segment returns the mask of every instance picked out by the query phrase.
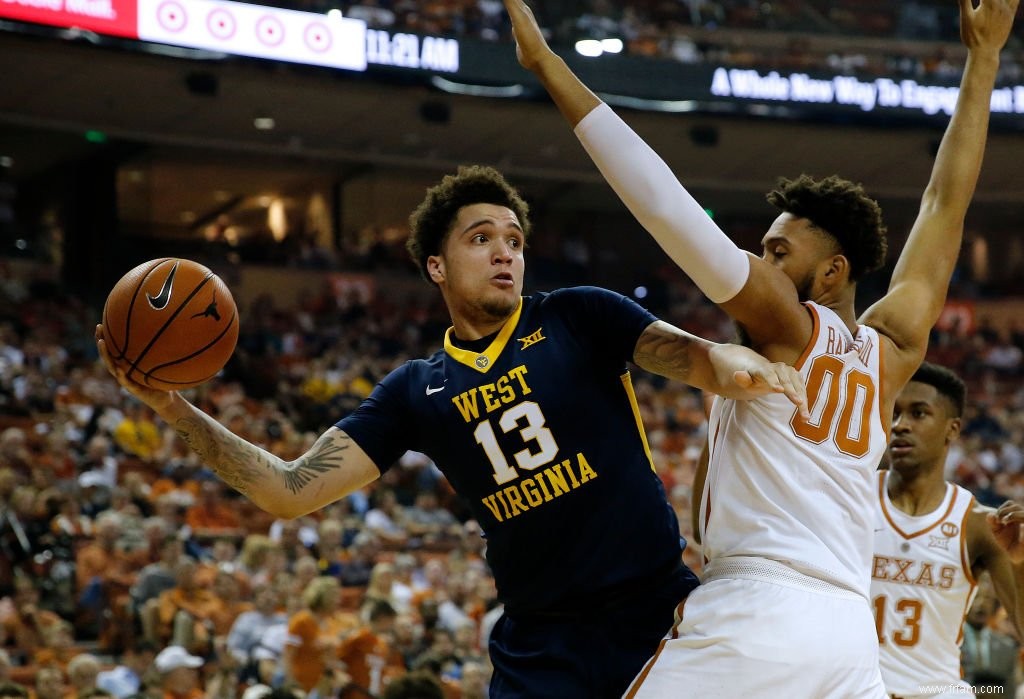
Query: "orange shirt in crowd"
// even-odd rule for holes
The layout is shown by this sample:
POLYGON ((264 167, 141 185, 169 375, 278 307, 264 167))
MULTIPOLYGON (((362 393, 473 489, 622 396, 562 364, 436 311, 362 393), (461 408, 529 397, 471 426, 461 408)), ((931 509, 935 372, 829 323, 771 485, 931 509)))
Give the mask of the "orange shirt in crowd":
POLYGON ((393 650, 385 637, 377 635, 369 627, 364 627, 343 639, 338 649, 338 658, 345 663, 347 672, 355 684, 367 690, 371 695, 378 695, 382 691, 386 678, 404 674, 405 668, 403 658, 397 651, 393 650))
POLYGON ((132 558, 119 551, 108 551, 96 542, 83 546, 76 555, 76 579, 79 590, 83 590, 93 578, 99 578, 106 583, 119 587, 121 592, 126 592, 134 582, 136 577, 132 558))
POLYGON ((158 599, 158 620, 160 628, 159 632, 163 641, 170 638, 173 621, 175 616, 179 610, 185 611, 198 621, 210 619, 221 602, 210 590, 200 588, 187 592, 179 588, 175 587, 161 593, 158 599))
POLYGON ((192 528, 193 532, 234 530, 240 527, 239 519, 234 510, 221 502, 210 506, 198 504, 187 509, 186 516, 186 523, 192 528))
POLYGON ((200 489, 199 483, 194 480, 188 480, 179 485, 172 480, 167 478, 161 478, 152 484, 149 495, 150 502, 155 502, 162 496, 179 490, 187 492, 194 500, 198 500, 200 489))
POLYGON ((292 648, 288 670, 292 678, 307 692, 314 688, 327 667, 325 653, 329 651, 336 652, 340 637, 358 627, 358 618, 350 613, 340 612, 326 619, 318 619, 310 610, 301 610, 291 617, 288 624, 289 644, 292 648))
POLYGON ((200 688, 194 688, 185 694, 179 694, 169 691, 165 691, 163 694, 163 699, 203 699, 205 696, 205 692, 200 688))

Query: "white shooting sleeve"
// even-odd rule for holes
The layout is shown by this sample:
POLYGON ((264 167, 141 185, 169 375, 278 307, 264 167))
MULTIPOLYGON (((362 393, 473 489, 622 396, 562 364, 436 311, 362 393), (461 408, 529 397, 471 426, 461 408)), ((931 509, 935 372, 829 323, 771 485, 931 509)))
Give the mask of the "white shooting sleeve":
POLYGON ((664 161, 607 105, 602 103, 577 124, 574 132, 602 174, 634 216, 678 266, 690 277, 712 302, 721 303, 733 298, 743 287, 749 275, 748 255, 728 238, 680 183, 664 161))

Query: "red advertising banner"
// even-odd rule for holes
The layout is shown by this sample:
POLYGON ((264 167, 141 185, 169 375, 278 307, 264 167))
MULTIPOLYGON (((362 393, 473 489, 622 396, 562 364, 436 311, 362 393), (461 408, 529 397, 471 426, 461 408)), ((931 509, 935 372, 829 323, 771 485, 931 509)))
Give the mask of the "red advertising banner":
POLYGON ((93 31, 101 34, 137 38, 137 0, 0 0, 0 17, 22 21, 61 27, 72 27, 93 31))

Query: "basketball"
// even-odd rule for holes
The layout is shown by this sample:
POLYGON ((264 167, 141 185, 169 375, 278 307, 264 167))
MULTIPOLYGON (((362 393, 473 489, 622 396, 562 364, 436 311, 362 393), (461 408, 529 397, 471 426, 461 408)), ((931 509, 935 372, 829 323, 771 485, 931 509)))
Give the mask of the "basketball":
POLYGON ((103 334, 111 359, 135 382, 160 390, 180 390, 200 385, 215 376, 229 360, 236 345, 239 329, 237 308, 227 285, 207 267, 187 259, 163 258, 143 263, 130 271, 119 280, 108 295, 103 312, 103 334))

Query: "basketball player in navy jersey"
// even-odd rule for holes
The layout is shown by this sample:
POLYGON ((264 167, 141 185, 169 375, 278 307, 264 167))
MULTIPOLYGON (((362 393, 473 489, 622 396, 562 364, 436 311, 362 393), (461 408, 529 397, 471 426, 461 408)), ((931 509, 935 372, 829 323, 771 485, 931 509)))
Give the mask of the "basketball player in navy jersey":
MULTIPOLYGON (((525 201, 494 169, 472 166, 442 180, 412 215, 409 250, 426 278, 440 289, 453 320, 441 351, 426 359, 409 361, 385 377, 358 409, 325 432, 307 454, 289 463, 236 436, 175 393, 147 390, 112 368, 122 385, 157 411, 221 478, 275 516, 291 518, 316 510, 376 479, 409 448, 428 454, 470 506, 487 539, 487 557, 506 611, 491 635, 492 697, 569 698, 619 697, 671 624, 673 608, 697 583, 682 563, 678 524, 652 464, 627 367, 631 361, 652 372, 739 399, 779 393, 802 407, 804 386, 792 367, 771 363, 744 347, 708 343, 661 321, 623 295, 589 286, 523 297, 524 251, 530 228, 525 201)), ((98 348, 109 369, 111 364, 98 327, 98 348)))
POLYGON ((871 591, 880 651, 880 664, 887 693, 899 697, 954 697, 969 694, 969 687, 960 680, 962 625, 976 591, 976 579, 984 572, 990 573, 995 594, 1020 632, 1024 626, 1024 506, 1009 500, 996 510, 978 504, 968 491, 943 479, 948 447, 959 435, 967 388, 961 379, 947 368, 924 362, 896 399, 889 450, 890 469, 879 472, 871 591))
POLYGON ((944 305, 948 285, 960 249, 964 220, 980 171, 1000 53, 1009 36, 1019 0, 960 0, 961 36, 968 54, 957 103, 939 148, 919 211, 884 297, 858 317, 855 306, 856 281, 885 263, 886 241, 880 208, 858 185, 838 177, 785 179, 767 199, 781 211, 763 238, 761 258, 742 251, 715 224, 656 153, 573 74, 564 60, 551 50, 524 0, 503 0, 512 22, 520 63, 537 76, 606 180, 641 224, 701 290, 735 320, 750 346, 772 359, 793 364, 806 379, 811 418, 805 418, 774 396, 740 403, 717 397, 710 418, 709 468, 701 496, 700 535, 707 560, 701 586, 681 606, 679 620, 631 688, 628 697, 674 697, 683 691, 702 698, 769 697, 884 697, 870 603, 871 528, 873 524, 874 472, 884 453, 894 399, 924 358, 930 330, 944 305))

